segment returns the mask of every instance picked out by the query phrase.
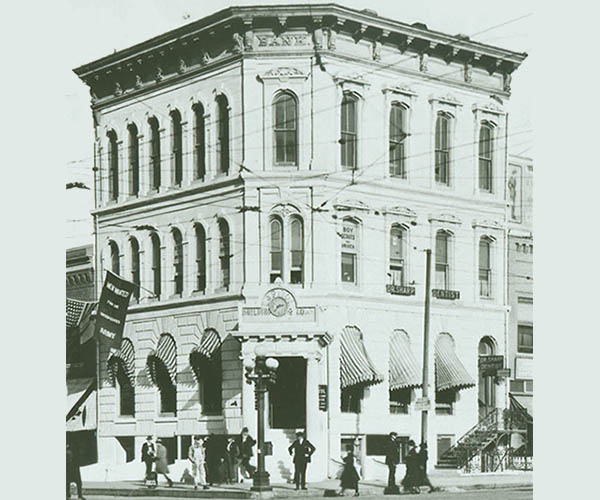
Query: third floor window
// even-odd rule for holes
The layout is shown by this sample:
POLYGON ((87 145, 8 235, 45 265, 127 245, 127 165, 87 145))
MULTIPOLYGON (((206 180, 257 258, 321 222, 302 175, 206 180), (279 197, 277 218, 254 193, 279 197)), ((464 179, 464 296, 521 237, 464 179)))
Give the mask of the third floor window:
POLYGON ((341 110, 341 137, 340 141, 341 147, 341 162, 342 168, 355 169, 357 165, 357 98, 349 94, 345 94, 342 101, 341 110))
POLYGON ((479 142, 479 188, 483 191, 492 192, 492 177, 493 133, 492 127, 489 124, 483 123, 480 129, 479 142))
POLYGON ((435 179, 437 183, 448 185, 450 184, 450 127, 451 121, 450 116, 444 113, 439 113, 436 120, 435 137, 435 179))
POLYGON ((274 100, 274 136, 275 158, 275 164, 280 165, 297 165, 298 158, 297 121, 297 103, 294 97, 287 93, 282 93, 274 100))
POLYGON ((391 176, 405 177, 406 173, 405 168, 405 160, 404 139, 406 138, 405 127, 405 118, 406 110, 400 103, 393 103, 390 111, 389 128, 389 172, 391 176))

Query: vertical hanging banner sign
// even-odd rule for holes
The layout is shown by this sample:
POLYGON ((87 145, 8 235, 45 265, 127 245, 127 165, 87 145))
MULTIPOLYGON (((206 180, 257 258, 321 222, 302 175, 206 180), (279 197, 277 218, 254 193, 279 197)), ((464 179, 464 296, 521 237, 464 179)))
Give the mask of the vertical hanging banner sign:
POLYGON ((123 279, 109 271, 107 271, 98 306, 95 325, 95 338, 103 342, 111 348, 118 350, 121 343, 127 311, 131 295, 134 291, 135 285, 128 281, 123 279))

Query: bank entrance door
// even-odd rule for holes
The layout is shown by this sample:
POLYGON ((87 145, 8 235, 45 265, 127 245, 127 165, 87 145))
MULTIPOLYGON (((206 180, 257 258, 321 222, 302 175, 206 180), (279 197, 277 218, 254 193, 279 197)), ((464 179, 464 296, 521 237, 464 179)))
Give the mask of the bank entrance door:
POLYGON ((306 425, 306 372, 307 368, 306 359, 301 357, 282 357, 277 359, 279 363, 276 382, 269 391, 269 426, 274 429, 304 429, 306 425))
MULTIPOLYGON (((480 366, 479 371, 479 418, 481 419, 496 406, 496 390, 495 377, 486 374, 480 366)), ((495 347, 491 339, 484 337, 479 344, 479 356, 487 356, 495 354, 495 347)))

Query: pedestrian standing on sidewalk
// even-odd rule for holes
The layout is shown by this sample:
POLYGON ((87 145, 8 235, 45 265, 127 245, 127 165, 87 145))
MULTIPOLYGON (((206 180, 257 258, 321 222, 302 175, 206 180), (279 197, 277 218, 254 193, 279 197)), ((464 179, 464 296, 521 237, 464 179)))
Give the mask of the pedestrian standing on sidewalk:
POLYGON ((188 451, 188 457, 192 465, 192 472, 194 483, 194 489, 198 489, 198 484, 202 485, 202 489, 208 489, 205 465, 206 465, 204 443, 202 439, 198 436, 195 436, 193 442, 188 451))
POLYGON ((77 450, 73 449, 68 442, 66 445, 66 496, 67 500, 71 498, 71 494, 70 487, 72 482, 76 483, 78 499, 83 500, 82 491, 82 484, 80 472, 79 458, 77 455, 77 450))
POLYGON ((421 443, 419 448, 418 457, 418 464, 420 473, 420 477, 419 486, 423 485, 429 487, 429 493, 436 491, 438 490, 432 485, 427 473, 427 462, 428 458, 427 445, 426 443, 421 443))
POLYGON ((354 496, 359 496, 359 481, 360 477, 356 469, 355 463, 355 459, 352 445, 347 445, 347 452, 346 456, 342 458, 344 464, 341 479, 341 489, 338 496, 343 496, 346 489, 352 489, 356 492, 354 496))
POLYGON ((386 455, 385 462, 388 468, 388 477, 387 488, 390 493, 397 490, 396 479, 396 468, 399 462, 399 451, 396 432, 391 432, 386 446, 386 455))
POLYGON ((146 469, 145 472, 145 478, 146 480, 150 479, 150 475, 152 474, 153 465, 156 458, 156 450, 154 442, 152 436, 147 436, 146 440, 142 446, 141 455, 141 459, 145 464, 146 469))
MULTIPOLYGON (((257 442, 249 435, 248 428, 244 427, 241 433, 239 442, 240 456, 240 472, 245 479, 249 479, 253 477, 255 469, 249 462, 253 455, 253 447, 257 442)), ((242 478, 239 482, 243 482, 242 478)))
POLYGON ((416 449, 416 443, 412 440, 408 440, 408 451, 406 457, 406 474, 402 481, 402 485, 406 493, 419 493, 420 491, 419 487, 420 479, 419 458, 416 449))
POLYGON ((156 468, 155 473, 163 475, 167 479, 169 488, 173 486, 173 482, 168 475, 169 471, 168 464, 168 452, 161 439, 159 438, 156 445, 156 459, 155 466, 156 468))
POLYGON ((297 432, 296 436, 297 436, 296 440, 292 443, 288 449, 290 455, 293 455, 295 489, 297 490, 301 489, 306 491, 306 471, 307 465, 311 460, 311 456, 317 450, 308 440, 306 440, 303 432, 297 432))
POLYGON ((240 456, 238 445, 233 437, 229 437, 227 442, 225 454, 226 468, 226 476, 227 482, 234 484, 238 482, 239 454, 240 456))

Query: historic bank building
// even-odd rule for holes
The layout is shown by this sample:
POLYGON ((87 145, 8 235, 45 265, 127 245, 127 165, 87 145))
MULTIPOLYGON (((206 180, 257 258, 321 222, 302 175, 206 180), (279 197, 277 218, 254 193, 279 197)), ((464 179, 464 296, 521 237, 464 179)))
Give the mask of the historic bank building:
POLYGON ((511 135, 502 103, 509 99, 511 77, 526 55, 429 30, 423 23, 411 25, 328 3, 311 6, 263 6, 230 8, 75 69, 76 74, 90 87, 95 130, 96 250, 98 270, 110 269, 140 286, 129 310, 123 345, 119 354, 100 353, 98 408, 98 453, 103 472, 126 477, 139 473, 139 450, 148 433, 165 438, 172 457, 183 468, 191 435, 236 435, 244 425, 257 435, 253 387, 244 382, 244 361, 259 354, 278 358, 277 380, 268 393, 265 439, 273 445, 266 465, 274 482, 292 477, 293 469, 287 449, 297 429, 304 429, 317 450, 309 469, 309 481, 335 475, 343 448, 354 443, 366 479, 385 476, 382 443, 390 430, 419 441, 420 413, 415 403, 421 392, 425 248, 433 250, 430 370, 431 403, 429 437, 431 466, 491 409, 507 407, 508 391, 506 377, 479 376, 478 353, 506 355, 506 154, 511 135))

